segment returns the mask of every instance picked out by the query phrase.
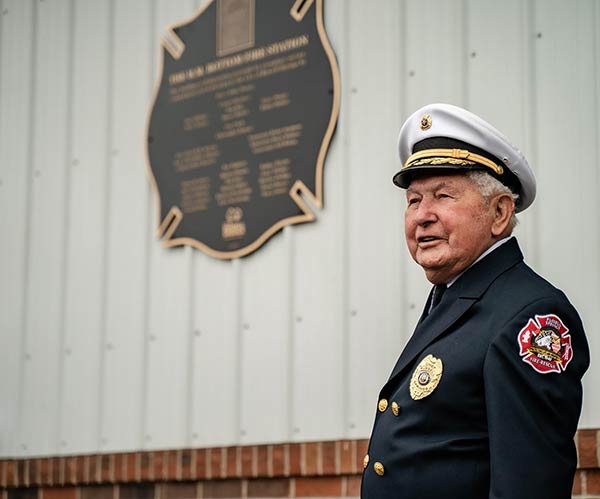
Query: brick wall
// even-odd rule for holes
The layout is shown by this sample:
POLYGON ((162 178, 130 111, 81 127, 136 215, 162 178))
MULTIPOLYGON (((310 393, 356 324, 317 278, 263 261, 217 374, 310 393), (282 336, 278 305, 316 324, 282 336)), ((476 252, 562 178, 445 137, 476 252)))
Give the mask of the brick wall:
POLYGON ((582 498, 600 498, 600 430, 596 429, 579 430, 576 439, 578 454, 578 470, 576 474, 573 490, 573 497, 582 498))
POLYGON ((54 457, 0 461, 0 486, 4 494, 0 499, 56 499, 160 499, 302 497, 358 497, 363 458, 367 445, 367 440, 345 440, 345 441, 301 443, 200 449, 191 449, 77 456, 54 457))
MULTIPOLYGON (((363 457, 367 447, 367 440, 336 441, 194 449, 37 458, 0 461, 0 499, 159 499, 246 498, 359 497, 363 457)), ((600 498, 600 430, 580 430, 576 437, 579 463, 573 491, 573 498, 600 498)))

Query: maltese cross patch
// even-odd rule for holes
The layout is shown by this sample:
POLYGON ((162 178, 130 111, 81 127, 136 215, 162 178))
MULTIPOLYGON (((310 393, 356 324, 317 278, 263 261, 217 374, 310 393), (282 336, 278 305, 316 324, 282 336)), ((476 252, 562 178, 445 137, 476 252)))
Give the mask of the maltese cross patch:
POLYGON ((519 352, 524 362, 529 364, 538 372, 544 374, 553 372, 560 373, 564 371, 573 357, 573 351, 571 345, 571 338, 567 328, 559 317, 555 315, 536 315, 535 318, 530 318, 526 326, 518 333, 519 352))

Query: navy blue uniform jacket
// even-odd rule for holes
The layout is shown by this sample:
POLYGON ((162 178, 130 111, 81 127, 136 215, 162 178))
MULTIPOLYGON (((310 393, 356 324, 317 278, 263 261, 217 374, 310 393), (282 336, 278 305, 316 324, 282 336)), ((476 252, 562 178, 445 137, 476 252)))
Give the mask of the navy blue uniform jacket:
POLYGON ((589 352, 580 318, 564 294, 535 273, 524 262, 517 241, 513 238, 472 266, 449 288, 429 315, 424 314, 380 394, 374 425, 365 462, 361 493, 362 499, 488 499, 566 499, 570 498, 576 463, 576 451, 573 439, 580 413, 582 400, 581 378, 589 364, 589 352), (439 382, 428 396, 414 401, 409 388, 413 373, 429 354, 440 360, 443 368, 439 382))

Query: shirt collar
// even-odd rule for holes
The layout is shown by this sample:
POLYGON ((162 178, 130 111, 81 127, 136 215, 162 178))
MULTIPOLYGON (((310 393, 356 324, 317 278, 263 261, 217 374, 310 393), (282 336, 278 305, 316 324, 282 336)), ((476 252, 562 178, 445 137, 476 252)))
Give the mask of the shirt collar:
POLYGON ((446 284, 449 289, 458 279, 461 275, 474 265, 496 249, 515 236, 511 235, 507 237, 500 240, 496 242, 486 250, 470 265, 446 284))

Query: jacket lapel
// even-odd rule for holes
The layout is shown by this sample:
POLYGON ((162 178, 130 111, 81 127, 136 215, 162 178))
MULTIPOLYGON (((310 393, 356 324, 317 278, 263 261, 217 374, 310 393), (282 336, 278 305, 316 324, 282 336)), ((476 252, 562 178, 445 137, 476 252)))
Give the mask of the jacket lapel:
POLYGON ((470 309, 473 304, 477 302, 496 278, 510 268, 522 261, 523 257, 516 239, 512 238, 467 270, 446 292, 441 301, 428 316, 421 319, 396 364, 389 379, 388 383, 400 374, 432 343, 441 335, 448 331, 454 323, 470 309))
POLYGON ((400 372, 431 343, 454 324, 473 304, 477 300, 470 298, 458 298, 446 295, 450 295, 451 288, 445 295, 440 303, 431 313, 420 322, 403 351, 395 366, 390 378, 394 377, 400 372))

